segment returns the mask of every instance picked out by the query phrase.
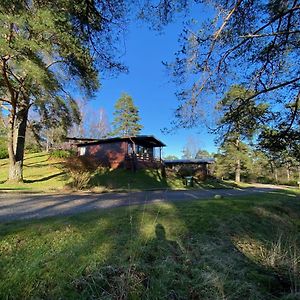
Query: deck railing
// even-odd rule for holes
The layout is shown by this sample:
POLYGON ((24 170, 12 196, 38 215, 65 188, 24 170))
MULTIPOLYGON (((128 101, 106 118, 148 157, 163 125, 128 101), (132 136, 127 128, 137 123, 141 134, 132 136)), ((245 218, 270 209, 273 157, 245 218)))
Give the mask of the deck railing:
MULTIPOLYGON (((137 160, 146 161, 159 161, 160 159, 155 157, 152 155, 145 153, 147 154, 140 154, 138 153, 135 155, 137 160)), ((126 155, 126 159, 131 159, 132 157, 132 155, 128 154, 126 155)))

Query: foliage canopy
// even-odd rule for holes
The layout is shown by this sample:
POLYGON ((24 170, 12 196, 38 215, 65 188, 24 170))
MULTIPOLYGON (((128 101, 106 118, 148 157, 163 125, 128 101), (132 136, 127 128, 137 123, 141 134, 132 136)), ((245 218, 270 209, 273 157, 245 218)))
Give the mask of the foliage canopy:
POLYGON ((108 70, 123 71, 124 67, 114 59, 116 52, 114 46, 124 22, 125 7, 123 1, 119 0, 109 1, 82 1, 78 0, 50 1, 43 0, 33 1, 11 1, 3 0, 0 5, 0 51, 1 55, 0 64, 1 71, 0 84, 0 97, 1 105, 7 109, 9 114, 8 138, 10 159, 11 165, 9 178, 15 180, 22 180, 22 168, 24 148, 24 139, 28 117, 28 112, 31 107, 40 115, 40 123, 44 123, 47 127, 60 126, 66 128, 79 121, 79 116, 77 106, 72 96, 74 84, 83 92, 90 96, 99 87, 98 72, 108 70))

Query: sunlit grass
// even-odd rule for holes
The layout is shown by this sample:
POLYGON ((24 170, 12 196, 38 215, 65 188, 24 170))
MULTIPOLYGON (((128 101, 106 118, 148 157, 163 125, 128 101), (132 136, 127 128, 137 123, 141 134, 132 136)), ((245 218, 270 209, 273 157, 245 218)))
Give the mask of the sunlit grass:
POLYGON ((0 159, 0 190, 30 190, 45 191, 61 189, 65 186, 68 181, 66 175, 62 170, 61 165, 59 160, 50 158, 49 154, 45 153, 36 153, 32 154, 26 154, 24 161, 24 183, 16 184, 15 183, 11 184, 6 182, 8 175, 8 159, 0 159))
POLYGON ((290 191, 282 191, 277 193, 269 193, 244 197, 215 200, 168 203, 164 203, 113 209, 102 212, 85 213, 70 217, 59 217, 40 220, 13 222, 0 225, 0 298, 37 299, 43 298, 56 299, 190 299, 299 299, 299 262, 297 254, 299 250, 300 204, 298 196, 290 191), (295 252, 285 252, 289 244, 295 252))
MULTIPOLYGON (((57 191, 65 188, 70 189, 69 184, 73 181, 70 175, 66 170, 61 160, 51 158, 49 154, 43 153, 26 154, 24 161, 24 183, 17 184, 13 184, 6 182, 8 174, 8 159, 0 159, 0 190, 13 191, 35 191, 42 192, 57 191)), ((126 191, 154 189, 189 189, 185 185, 184 179, 174 176, 166 178, 162 176, 161 171, 156 169, 143 169, 133 173, 130 170, 119 169, 111 171, 107 170, 105 171, 101 170, 90 174, 90 180, 86 188, 98 193, 110 191, 126 191)), ((228 183, 215 180, 209 180, 202 182, 196 182, 192 188, 222 188, 235 187, 234 183, 228 183)))

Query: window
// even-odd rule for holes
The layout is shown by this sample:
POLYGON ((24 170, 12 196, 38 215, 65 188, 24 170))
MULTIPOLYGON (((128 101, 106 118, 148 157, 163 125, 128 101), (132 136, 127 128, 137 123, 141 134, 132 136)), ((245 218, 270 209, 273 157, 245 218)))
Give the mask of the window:
POLYGON ((86 147, 80 147, 79 150, 80 148, 79 153, 80 157, 81 156, 85 155, 86 151, 86 147))

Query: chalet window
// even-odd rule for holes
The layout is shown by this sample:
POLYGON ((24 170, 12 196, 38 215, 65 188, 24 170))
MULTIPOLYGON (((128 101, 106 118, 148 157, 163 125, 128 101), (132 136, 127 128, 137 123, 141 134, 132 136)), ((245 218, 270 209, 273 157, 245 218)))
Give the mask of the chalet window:
POLYGON ((80 148, 79 155, 82 156, 86 154, 86 147, 80 147, 79 150, 80 148))

